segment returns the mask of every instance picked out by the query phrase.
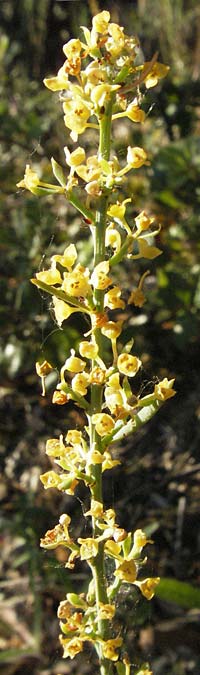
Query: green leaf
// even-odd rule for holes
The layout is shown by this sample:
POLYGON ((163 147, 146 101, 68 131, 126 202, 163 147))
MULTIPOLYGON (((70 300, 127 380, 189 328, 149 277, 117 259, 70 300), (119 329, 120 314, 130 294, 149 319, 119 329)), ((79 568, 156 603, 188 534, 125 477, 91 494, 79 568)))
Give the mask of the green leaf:
POLYGON ((155 595, 161 599, 175 604, 186 609, 200 608, 200 589, 194 586, 189 583, 180 581, 175 579, 166 578, 162 578, 157 588, 156 587, 155 595))
POLYGON ((56 161, 52 156, 51 161, 53 173, 55 177, 62 187, 66 187, 66 180, 63 169, 62 168, 56 161))

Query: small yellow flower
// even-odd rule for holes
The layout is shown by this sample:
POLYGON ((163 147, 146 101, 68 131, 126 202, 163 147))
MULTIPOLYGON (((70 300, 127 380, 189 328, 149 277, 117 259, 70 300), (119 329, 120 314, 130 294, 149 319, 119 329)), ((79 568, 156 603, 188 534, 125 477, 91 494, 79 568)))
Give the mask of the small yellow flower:
POLYGON ((71 350, 71 356, 67 359, 66 360, 64 365, 64 369, 66 369, 74 373, 79 373, 83 371, 85 367, 86 363, 86 362, 75 356, 75 352, 72 348, 71 350))
POLYGON ((46 472, 40 476, 40 479, 45 489, 47 489, 57 487, 60 483, 60 477, 55 471, 51 470, 46 472))
POLYGON ((30 165, 26 165, 25 170, 24 179, 18 183, 17 182, 17 187, 25 188, 33 192, 34 188, 38 186, 40 182, 40 180, 36 172, 32 169, 31 169, 30 165))
POLYGON ((144 295, 143 291, 138 288, 132 290, 131 295, 130 295, 128 300, 128 304, 133 304, 137 307, 142 307, 146 301, 145 295, 144 295))
POLYGON ((52 91, 56 91, 67 90, 69 86, 68 75, 68 73, 66 69, 66 64, 65 62, 58 72, 57 75, 49 78, 45 78, 43 81, 45 86, 52 91))
POLYGON ((61 326, 64 320, 68 319, 73 313, 78 311, 78 309, 73 307, 61 300, 54 296, 53 297, 53 301, 55 317, 57 322, 59 326, 61 326))
POLYGON ((135 219, 135 221, 137 229, 137 236, 143 231, 147 230, 155 220, 154 217, 149 217, 144 210, 142 212, 138 214, 138 215, 135 219))
POLYGON ((96 413, 92 416, 92 420, 95 425, 95 428, 98 434, 102 437, 103 437, 110 433, 114 428, 114 422, 111 416, 105 413, 96 413))
POLYGON ((125 114, 131 121, 140 123, 144 122, 145 118, 145 112, 141 109, 140 109, 138 105, 133 102, 129 104, 126 109, 125 114))
POLYGON ((106 620, 112 620, 115 615, 115 606, 110 604, 105 604, 101 602, 99 604, 99 609, 98 613, 99 619, 106 620))
POLYGON ((142 364, 140 359, 130 354, 125 353, 121 353, 118 358, 117 362, 117 366, 120 372, 129 377, 131 377, 135 376, 142 364))
POLYGON ((95 197, 100 196, 102 191, 100 183, 98 180, 95 180, 88 182, 85 187, 86 192, 91 196, 95 197))
POLYGON ((68 430, 66 437, 66 442, 69 443, 73 445, 82 444, 82 433, 79 431, 75 429, 71 429, 73 430, 68 430))
POLYGON ((83 639, 76 637, 72 638, 66 638, 61 635, 60 634, 59 639, 64 651, 63 652, 63 658, 67 658, 69 657, 72 659, 79 653, 83 651, 83 646, 84 642, 83 639))
POLYGON ((106 231, 106 235, 105 242, 106 247, 110 246, 112 248, 117 252, 120 250, 121 246, 121 236, 117 229, 111 224, 107 227, 106 231))
POLYGON ((162 252, 159 248, 152 246, 151 246, 147 243, 145 239, 138 239, 139 251, 140 258, 141 257, 143 257, 151 260, 162 254, 162 252))
POLYGON ((136 581, 135 584, 140 590, 146 599, 151 600, 155 593, 155 589, 157 585, 158 585, 160 581, 160 577, 157 577, 153 578, 147 578, 141 581, 136 581))
MULTIPOLYGON (((153 66, 148 74, 144 77, 144 81, 147 89, 148 89, 157 85, 159 79, 161 79, 167 75, 169 71, 169 66, 167 66, 161 63, 157 62, 153 65, 153 66)), ((146 63, 142 67, 146 69, 150 64, 150 62, 144 62, 146 63)))
POLYGON ((106 321, 104 325, 101 330, 102 330, 103 335, 104 335, 111 340, 115 340, 121 334, 122 328, 122 321, 115 321, 117 322, 111 321, 106 321))
POLYGON ((91 293, 91 290, 89 282, 89 270, 81 265, 79 264, 70 272, 64 272, 64 280, 62 284, 62 288, 65 292, 73 297, 87 297, 87 295, 91 293))
POLYGON ((108 33, 110 37, 107 40, 105 44, 106 50, 111 54, 113 58, 117 58, 120 55, 124 48, 125 40, 124 31, 123 27, 122 27, 115 23, 109 23, 108 28, 108 33))
POLYGON ((103 506, 102 502, 96 501, 98 500, 91 499, 91 504, 90 508, 85 514, 85 516, 91 515, 92 517, 97 518, 102 518, 103 516, 103 506))
POLYGON ((134 583, 136 579, 137 573, 137 569, 135 564, 133 560, 125 560, 121 563, 120 563, 116 570, 115 569, 114 575, 118 577, 121 580, 130 583, 134 583))
POLYGON ((62 278, 60 272, 55 268, 50 268, 49 270, 38 272, 40 273, 36 273, 36 278, 41 281, 49 285, 63 284, 62 283, 62 278))
POLYGON ((76 248, 74 244, 70 244, 64 251, 63 255, 56 255, 52 256, 51 261, 56 263, 57 262, 61 265, 69 270, 72 268, 75 262, 77 257, 77 253, 76 248))
POLYGON ((106 370, 104 370, 101 368, 97 366, 93 368, 90 373, 90 383, 92 384, 96 384, 101 386, 105 381, 106 374, 106 370))
POLYGON ((77 543, 81 544, 80 551, 80 556, 81 560, 86 560, 91 559, 96 557, 98 553, 98 541, 92 538, 88 538, 84 539, 83 538, 79 538, 77 543))
POLYGON ((92 24, 94 31, 98 32, 99 33, 103 33, 107 32, 109 22, 110 18, 110 12, 105 10, 97 14, 93 17, 92 24))
POLYGON ((113 287, 113 288, 108 291, 105 295, 104 301, 104 305, 105 307, 109 307, 111 309, 122 308, 122 310, 125 306, 125 302, 121 299, 121 291, 120 287, 116 286, 113 287))
POLYGON ((79 57, 84 45, 83 44, 79 39, 73 38, 63 45, 63 51, 65 55, 70 62, 76 61, 78 56, 79 57))
POLYGON ((102 261, 95 267, 93 272, 91 276, 91 282, 93 285, 95 289, 103 290, 107 288, 111 283, 111 279, 107 276, 109 271, 109 261, 102 261))
POLYGON ((65 393, 66 392, 55 390, 53 394, 52 401, 53 404, 62 405, 66 404, 70 399, 71 398, 70 395, 65 393))
POLYGON ((134 147, 128 146, 127 157, 127 164, 132 168, 139 168, 147 162, 147 155, 143 148, 139 147, 134 147))
POLYGON ((46 443, 46 454, 51 457, 59 457, 65 455, 66 448, 63 442, 63 438, 61 435, 59 439, 48 439, 46 443))
POLYGON ((70 153, 70 152, 67 146, 65 146, 64 149, 65 154, 66 162, 71 168, 75 168, 80 165, 85 161, 85 150, 81 147, 76 148, 75 150, 70 153))
POLYGON ((85 396, 87 393, 87 389, 89 385, 89 374, 84 372, 82 373, 77 373, 73 378, 71 383, 72 389, 73 391, 81 396, 85 396))
POLYGON ((97 357, 98 353, 98 345, 94 342, 82 341, 79 345, 79 351, 82 357, 90 359, 94 359, 97 357))
POLYGON ((109 452, 107 451, 105 451, 102 456, 103 461, 102 464, 102 471, 109 470, 121 464, 122 463, 118 460, 113 460, 109 452))
POLYGON ((121 550, 121 544, 116 542, 112 540, 107 540, 105 543, 105 549, 106 553, 112 557, 114 557, 118 558, 119 555, 121 550))
POLYGON ((122 645, 123 639, 119 637, 118 638, 110 639, 105 642, 102 643, 102 648, 104 657, 112 661, 117 661, 119 657, 119 655, 116 650, 116 649, 122 645))
POLYGON ((120 85, 112 85, 108 83, 104 82, 104 83, 98 85, 92 89, 91 94, 91 99, 95 105, 95 107, 99 107, 100 108, 105 107, 107 103, 108 103, 111 97, 112 93, 120 88, 120 85))
POLYGON ((165 378, 161 381, 156 385, 155 384, 154 391, 155 395, 158 400, 164 401, 172 397, 176 394, 176 392, 173 388, 173 383, 174 385, 175 378, 169 380, 165 378))

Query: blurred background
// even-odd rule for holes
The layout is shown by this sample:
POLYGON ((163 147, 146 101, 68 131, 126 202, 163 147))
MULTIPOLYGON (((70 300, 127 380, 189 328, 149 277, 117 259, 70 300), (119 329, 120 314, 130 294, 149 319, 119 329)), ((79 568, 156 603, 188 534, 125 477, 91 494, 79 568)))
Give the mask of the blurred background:
MULTIPOLYGON (((58 369, 65 359, 72 343, 75 348, 80 338, 80 316, 69 322, 63 331, 56 326, 49 300, 30 284, 29 278, 48 265, 50 256, 61 251, 73 240, 77 245, 82 263, 87 265, 91 249, 88 233, 73 209, 60 196, 55 200, 50 196, 40 199, 16 188, 16 183, 23 178, 25 164, 29 163, 51 182, 50 159, 52 155, 64 166, 63 146, 71 143, 62 118, 62 109, 57 96, 45 89, 42 83, 44 76, 56 73, 63 62, 62 44, 71 38, 81 36, 80 25, 91 26, 92 16, 103 9, 111 11, 111 19, 124 26, 127 34, 137 34, 141 42, 141 58, 149 61, 155 51, 159 50, 159 59, 170 66, 170 74, 156 88, 149 91, 144 102, 147 118, 143 127, 122 121, 116 124, 114 134, 115 149, 123 158, 125 144, 142 145, 148 152, 152 164, 129 176, 126 196, 134 194, 136 212, 147 208, 163 226, 156 243, 163 249, 163 255, 148 264, 150 272, 146 282, 147 301, 141 311, 134 308, 124 339, 134 334, 136 351, 142 357, 144 368, 139 386, 145 394, 157 377, 176 377, 177 394, 147 426, 116 449, 115 454, 125 462, 105 477, 105 502, 116 509, 118 521, 126 530, 144 526, 155 542, 150 551, 149 573, 163 577, 156 598, 149 604, 129 588, 119 597, 118 615, 122 617, 125 646, 130 647, 134 666, 150 661, 156 675, 200 675, 199 621, 200 617, 199 562, 200 535, 199 520, 200 433, 198 422, 200 414, 199 347, 200 274, 199 241, 200 209, 200 8, 197 0, 124 0, 119 2, 90 0, 0 0, 0 145, 1 195, 0 199, 1 293, 0 299, 1 331, 0 353, 1 369, 0 397, 2 478, 0 488, 2 504, 1 531, 2 551, 0 593, 0 674, 7 675, 98 674, 98 666, 89 651, 72 662, 62 660, 58 640, 57 605, 67 592, 77 588, 84 591, 87 581, 87 567, 77 566, 74 572, 65 569, 66 555, 62 548, 52 554, 39 548, 39 537, 56 524, 63 510, 71 515, 76 535, 84 530, 83 508, 84 489, 80 488, 76 497, 64 497, 54 490, 44 492, 39 480, 40 473, 50 468, 45 453, 45 441, 85 421, 72 404, 66 408, 51 405, 52 391, 58 381, 56 372, 48 379, 46 399, 41 397, 41 389, 35 371, 35 361, 46 358, 58 369)), ((126 295, 148 265, 141 263, 121 265, 120 280, 126 295)), ((96 152, 96 136, 89 130, 85 139, 87 151, 96 152)))

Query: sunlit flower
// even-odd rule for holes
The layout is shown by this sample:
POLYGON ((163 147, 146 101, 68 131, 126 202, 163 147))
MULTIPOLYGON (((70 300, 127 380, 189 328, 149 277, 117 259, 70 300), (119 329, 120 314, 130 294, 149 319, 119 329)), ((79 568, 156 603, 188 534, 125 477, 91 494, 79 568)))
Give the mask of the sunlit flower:
POLYGON ((98 553, 98 541, 92 538, 88 538, 82 539, 84 538, 79 538, 77 543, 81 544, 80 549, 80 556, 81 560, 86 560, 91 559, 96 557, 98 553))
POLYGON ((52 256, 51 260, 54 263, 58 262, 61 266, 66 268, 70 271, 75 262, 77 257, 77 253, 76 248, 74 245, 75 244, 71 244, 64 250, 63 255, 61 255, 57 254, 52 256))
POLYGON ((46 454, 51 457, 59 457, 65 455, 66 450, 65 446, 63 442, 63 436, 61 435, 59 439, 48 439, 46 443, 46 454))
POLYGON ((117 366, 119 371, 125 375, 129 377, 131 377, 135 376, 142 364, 140 359, 130 354, 128 354, 124 352, 119 355, 117 362, 117 366))
POLYGON ((57 76, 46 78, 43 81, 46 87, 52 91, 59 91, 68 89, 69 85, 68 74, 66 67, 67 63, 65 62, 62 67, 58 70, 57 76))
POLYGON ((120 563, 116 570, 115 569, 114 575, 118 577, 121 581, 124 581, 130 583, 134 583, 136 579, 137 573, 137 569, 135 564, 133 560, 125 560, 121 563, 120 563))
POLYGON ((110 100, 112 93, 120 88, 120 85, 112 85, 108 83, 104 82, 104 83, 98 85, 92 89, 91 94, 91 99, 95 105, 95 106, 100 108, 105 107, 109 100, 110 100))
POLYGON ((91 499, 91 504, 90 508, 85 514, 85 516, 91 515, 92 517, 97 518, 102 518, 103 514, 103 506, 102 502, 98 501, 94 499, 91 499))
POLYGON ((105 604, 101 602, 99 604, 99 608, 98 613, 99 619, 106 620, 112 620, 115 615, 115 610, 116 612, 115 606, 110 604, 105 604))
POLYGON ((119 56, 123 50, 125 42, 124 29, 124 28, 115 23, 109 23, 108 28, 108 33, 110 37, 107 40, 105 44, 106 50, 115 58, 119 56))
POLYGON ((73 349, 71 349, 71 356, 67 359, 66 360, 64 365, 64 369, 66 369, 74 373, 79 373, 83 371, 85 367, 86 363, 86 362, 75 356, 75 353, 73 349))
POLYGON ((66 437, 66 442, 72 444, 72 445, 81 444, 83 439, 82 438, 82 432, 76 429, 70 429, 72 430, 68 430, 66 437))
POLYGON ((110 246, 112 248, 117 252, 120 250, 121 246, 121 236, 117 229, 111 224, 106 228, 106 232, 105 243, 106 247, 110 246))
POLYGON ((144 164, 146 164, 147 160, 147 155, 143 148, 139 147, 134 147, 128 146, 127 157, 127 164, 132 168, 139 168, 144 164))
POLYGON ((71 153, 66 145, 64 148, 66 162, 70 167, 75 169, 78 166, 82 164, 85 160, 85 152, 84 148, 80 147, 77 148, 73 151, 71 153))
POLYGON ((158 585, 160 581, 160 577, 156 577, 154 578, 147 578, 141 581, 136 581, 135 584, 140 590, 146 599, 151 600, 155 593, 156 586, 158 585))
POLYGON ((25 170, 24 179, 18 183, 17 182, 17 187, 20 187, 25 188, 33 192, 34 188, 38 186, 40 181, 40 180, 36 172, 27 164, 25 168, 25 170))
POLYGON ((62 288, 65 292, 73 297, 87 297, 87 295, 91 293, 91 290, 89 282, 89 270, 78 263, 78 265, 70 272, 64 272, 64 279, 62 284, 62 288))
POLYGON ((147 259, 153 259, 162 254, 162 252, 159 248, 152 246, 151 246, 147 243, 145 239, 138 239, 139 253, 140 257, 143 257, 147 259))
POLYGON ((63 658, 67 658, 69 657, 72 659, 79 653, 83 651, 84 640, 78 637, 70 638, 66 638, 61 635, 60 634, 59 639, 64 651, 63 652, 63 658))
POLYGON ((104 299, 104 305, 105 307, 109 307, 111 309, 122 308, 122 310, 125 306, 125 302, 121 299, 121 291, 120 287, 116 286, 115 286, 106 293, 104 299))
POLYGON ((102 642, 102 649, 104 657, 112 661, 117 661, 119 657, 119 653, 115 650, 122 645, 123 639, 119 637, 117 638, 110 639, 104 642, 102 642))
POLYGON ((40 479, 45 489, 53 488, 58 486, 60 482, 60 477, 55 471, 51 470, 46 472, 40 476, 40 479))
POLYGON ((143 212, 139 213, 137 217, 135 217, 135 222, 137 229, 137 236, 143 231, 147 230, 155 220, 154 217, 149 217, 144 210, 143 212))
POLYGON ((67 127, 72 130, 73 136, 73 140, 77 140, 78 135, 83 133, 86 129, 88 120, 91 114, 91 107, 78 96, 63 103, 64 117, 64 122, 67 127))
POLYGON ((95 31, 99 33, 104 33, 107 31, 110 18, 110 12, 105 10, 95 15, 92 20, 92 26, 94 30, 95 31))
POLYGON ((95 428, 98 434, 103 437, 110 433, 114 428, 114 422, 111 416, 107 414, 103 413, 96 413, 92 415, 92 420, 95 425, 95 428))
MULTIPOLYGON (((147 89, 148 89, 157 85, 159 79, 161 79, 167 75, 169 71, 169 66, 167 66, 161 63, 157 62, 152 66, 152 67, 150 71, 144 78, 143 80, 145 83, 147 89)), ((144 66, 143 64, 143 69, 147 70, 149 65, 150 67, 150 62, 145 62, 144 66)))
POLYGON ((91 370, 90 375, 90 383, 92 384, 96 384, 101 386, 105 381, 106 374, 106 370, 104 370, 98 366, 96 366, 91 370))
POLYGON ((175 378, 169 380, 165 378, 157 384, 155 385, 154 390, 155 395, 158 400, 164 401, 172 397, 176 394, 176 392, 173 388, 173 383, 174 385, 175 378))
POLYGON ((89 385, 89 374, 84 372, 82 373, 77 373, 73 378, 71 383, 72 389, 73 391, 81 396, 85 396, 87 393, 87 389, 89 385))
POLYGON ((41 281, 49 285, 54 285, 63 283, 62 282, 62 278, 60 272, 55 268, 50 268, 50 269, 36 273, 36 278, 41 281))
POLYGON ((111 279, 108 277, 109 267, 109 261, 102 261, 94 267, 94 270, 91 276, 91 282, 93 285, 95 289, 103 290, 107 288, 111 283, 111 279))
POLYGON ((94 359, 97 357, 99 349, 98 350, 98 345, 94 342, 82 341, 79 345, 79 351, 82 357, 90 359, 94 359))
POLYGON ((122 329, 122 325, 123 321, 120 320, 115 322, 113 321, 109 321, 105 322, 105 323, 101 330, 102 330, 103 335, 104 335, 111 340, 115 340, 121 333, 122 329))
POLYGON ((62 405, 66 404, 70 399, 71 398, 70 395, 65 393, 66 392, 55 390, 52 397, 52 402, 53 404, 62 405))
POLYGON ((125 113, 126 115, 131 121, 136 122, 140 122, 140 123, 144 122, 145 118, 145 112, 141 109, 140 109, 138 105, 133 102, 127 106, 125 113))
POLYGON ((54 296, 53 297, 53 301, 55 317, 57 322, 59 326, 61 326, 64 320, 68 319, 73 313, 79 311, 79 309, 75 308, 74 308, 68 304, 54 296))
POLYGON ((142 290, 143 284, 146 277, 149 273, 149 271, 145 271, 143 275, 141 277, 137 288, 133 289, 130 296, 129 295, 128 304, 133 304, 138 307, 142 307, 146 300, 145 296, 142 290))

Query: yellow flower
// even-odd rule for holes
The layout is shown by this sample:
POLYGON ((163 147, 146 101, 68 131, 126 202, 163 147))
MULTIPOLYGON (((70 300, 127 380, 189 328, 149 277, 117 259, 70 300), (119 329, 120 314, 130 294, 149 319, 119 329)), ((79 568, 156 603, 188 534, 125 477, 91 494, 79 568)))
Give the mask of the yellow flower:
POLYGON ((64 365, 63 368, 68 370, 74 373, 79 373, 83 371, 85 367, 86 363, 86 362, 81 360, 80 358, 75 356, 75 352, 72 348, 71 350, 71 356, 67 359, 66 360, 64 365))
POLYGON ((117 252, 120 250, 121 246, 121 236, 120 234, 112 224, 111 224, 107 227, 106 231, 106 235, 105 242, 106 247, 110 246, 112 248, 117 252))
POLYGON ((146 667, 141 669, 137 672, 137 675, 153 675, 153 672, 149 670, 148 666, 146 669, 146 667))
POLYGON ((117 362, 117 366, 120 372, 129 377, 131 377, 135 376, 142 364, 140 359, 130 354, 125 353, 121 353, 118 358, 117 362))
POLYGON ((139 553, 141 552, 144 546, 148 543, 152 543, 151 540, 148 540, 146 534, 143 530, 139 529, 137 529, 134 533, 134 552, 139 553))
POLYGON ((102 385, 105 381, 106 374, 106 370, 104 370, 101 368, 97 366, 93 368, 90 373, 90 383, 93 384, 102 385))
POLYGON ((89 278, 89 270, 81 265, 79 264, 70 272, 64 272, 64 280, 62 286, 62 288, 65 292, 73 297, 87 297, 87 295, 91 293, 90 285, 88 280, 89 278))
POLYGON ((102 330, 103 335, 104 335, 111 340, 115 340, 121 334, 122 326, 123 321, 115 321, 117 322, 111 321, 106 321, 104 325, 101 330, 102 330))
POLYGON ((76 62, 78 56, 79 58, 81 51, 82 50, 84 46, 81 42, 80 40, 75 38, 76 39, 71 39, 66 43, 63 46, 63 51, 65 55, 68 59, 71 62, 75 61, 76 62))
POLYGON ((123 639, 119 637, 118 638, 110 639, 104 642, 102 642, 102 648, 104 657, 112 661, 117 661, 120 655, 116 652, 116 648, 120 647, 122 645, 123 639))
POLYGON ((79 345, 79 351, 82 357, 90 359, 94 359, 97 357, 98 353, 98 345, 94 342, 82 341, 79 345))
POLYGON ((104 33, 107 31, 110 18, 110 12, 105 10, 97 14, 93 17, 92 24, 94 31, 98 32, 99 33, 104 33))
POLYGON ((138 288, 137 288, 132 291, 130 296, 128 300, 128 304, 133 304, 137 307, 142 307, 146 301, 145 295, 144 295, 143 291, 138 288))
MULTIPOLYGON (((118 202, 117 203, 110 206, 107 212, 108 216, 114 219, 121 226, 130 234, 131 232, 130 228, 125 218, 126 207, 126 203, 131 202, 131 198, 127 198, 121 202, 122 203, 118 202)), ((124 170, 124 169, 122 169, 120 173, 125 171, 124 170)), ((126 172, 128 170, 126 166, 125 169, 126 172)))
POLYGON ((82 433, 79 431, 75 429, 71 429, 73 430, 68 430, 66 437, 66 442, 69 443, 73 445, 82 444, 82 433))
POLYGON ((91 559, 96 557, 98 553, 98 541, 92 538, 87 538, 85 539, 79 538, 77 542, 81 544, 80 551, 80 556, 81 560, 86 560, 91 559))
POLYGON ((143 257, 147 259, 153 259, 162 254, 162 252, 159 248, 152 246, 148 245, 148 244, 145 239, 139 239, 138 241, 139 249, 139 253, 140 257, 143 257))
POLYGON ((72 659, 79 653, 83 651, 83 645, 84 643, 83 639, 76 637, 72 638, 66 638, 61 635, 60 634, 59 639, 64 651, 63 654, 63 658, 67 658, 69 657, 72 659))
POLYGON ((125 560, 121 563, 120 563, 116 570, 115 569, 114 575, 118 577, 121 581, 124 581, 130 583, 134 583, 136 579, 137 573, 137 569, 135 564, 133 560, 125 560))
POLYGON ((91 114, 91 110, 89 104, 88 105, 78 96, 64 103, 63 105, 64 115, 64 122, 67 127, 73 132, 73 140, 77 140, 78 135, 83 133, 87 126, 87 121, 91 114))
POLYGON ((105 107, 107 103, 108 103, 111 97, 112 93, 120 88, 120 85, 112 85, 108 83, 104 82, 104 83, 98 85, 92 89, 91 94, 91 99, 95 105, 95 107, 99 107, 100 108, 105 107))
POLYGON ((103 437, 110 433, 114 428, 114 422, 111 416, 105 413, 96 413, 92 415, 92 421, 95 425, 95 428, 98 434, 102 437, 103 437))
POLYGON ((111 283, 111 279, 107 276, 109 271, 109 262, 107 261, 102 261, 95 267, 93 272, 91 276, 91 282, 93 285, 95 289, 103 290, 107 288, 111 283))
POLYGON ((85 150, 81 147, 76 148, 71 154, 67 146, 65 146, 64 149, 66 160, 66 162, 71 168, 75 168, 80 165, 85 161, 85 150))
POLYGON ((176 394, 176 392, 173 388, 173 383, 174 385, 175 378, 169 380, 165 378, 161 381, 156 385, 155 384, 154 391, 155 395, 158 400, 164 401, 172 397, 176 394))
POLYGON ((69 85, 68 77, 68 73, 66 69, 66 61, 58 71, 57 75, 49 78, 45 78, 43 81, 46 87, 52 91, 59 91, 68 89, 69 85))
POLYGON ((77 257, 77 253, 76 248, 74 244, 70 244, 64 251, 63 255, 56 255, 52 256, 51 261, 56 263, 57 262, 64 267, 66 267, 69 271, 72 268, 75 262, 77 257))
POLYGON ((40 273, 36 273, 36 278, 41 281, 44 282, 49 285, 61 284, 62 282, 62 278, 60 272, 55 268, 50 268, 49 270, 38 272, 40 273))
POLYGON ((133 102, 129 104, 126 109, 125 114, 131 121, 136 122, 144 122, 145 118, 145 112, 139 108, 139 106, 133 102))
POLYGON ((105 451, 102 456, 103 461, 102 464, 102 471, 109 470, 113 468, 118 465, 119 465, 122 463, 118 460, 113 460, 109 452, 107 451, 105 451))
POLYGON ((62 405, 66 404, 69 400, 70 400, 71 396, 62 391, 59 391, 55 390, 53 394, 52 401, 53 404, 62 405))
POLYGON ((25 170, 24 179, 18 183, 17 182, 17 187, 25 188, 33 192, 34 188, 38 186, 40 182, 40 180, 37 174, 34 170, 31 169, 30 165, 26 164, 25 170))
POLYGON ((110 36, 107 40, 105 44, 106 49, 112 56, 112 57, 116 58, 120 55, 124 48, 125 40, 124 32, 124 28, 115 23, 109 23, 108 28, 108 33, 110 36))
POLYGON ((128 146, 127 157, 127 164, 132 168, 139 168, 144 164, 146 164, 147 160, 147 155, 143 148, 139 147, 134 147, 128 146))
POLYGON ((64 456, 66 451, 65 444, 64 446, 62 434, 59 439, 48 439, 46 443, 46 454, 51 457, 57 457, 64 456))
MULTIPOLYGON (((153 66, 150 71, 146 76, 143 81, 144 81, 147 89, 148 89, 157 85, 159 79, 161 79, 167 75, 169 71, 169 66, 164 65, 164 64, 157 62, 153 65, 153 66)), ((143 66, 143 68, 147 69, 150 64, 150 62, 145 62, 143 66)))
POLYGON ((69 305, 63 301, 54 296, 53 297, 54 311, 56 320, 59 326, 61 326, 64 320, 68 319, 73 313, 79 311, 77 308, 74 308, 69 305))
POLYGON ((91 499, 91 504, 90 508, 85 514, 85 516, 91 515, 92 517, 97 518, 102 518, 103 516, 103 506, 102 502, 100 502, 94 499, 91 499))
POLYGON ((137 236, 143 231, 149 229, 150 225, 155 221, 154 217, 149 217, 144 210, 142 212, 138 214, 138 215, 135 219, 135 221, 137 229, 137 236))
POLYGON ((107 540, 105 543, 105 549, 106 553, 112 557, 114 557, 118 558, 119 555, 121 550, 121 544, 116 542, 112 540, 107 540))
POLYGON ((81 396, 85 396, 87 393, 87 388, 89 385, 89 374, 84 372, 83 373, 79 373, 74 376, 71 383, 72 389, 73 391, 81 396))
POLYGON ((115 614, 115 606, 110 604, 105 604, 101 602, 99 604, 99 609, 98 613, 99 619, 106 620, 112 620, 115 614))
POLYGON ((100 196, 102 192, 100 182, 97 180, 93 180, 86 184, 85 189, 88 194, 94 197, 100 196))
POLYGON ((147 578, 141 581, 136 581, 135 584, 140 590, 146 599, 151 600, 155 593, 155 589, 157 585, 158 585, 160 581, 160 577, 157 577, 153 578, 147 578))
POLYGON ((119 379, 119 375, 120 374, 116 373, 111 377, 109 378, 108 385, 109 386, 105 387, 105 392, 104 392, 106 404, 112 414, 117 414, 120 409, 123 408, 124 402, 124 394, 123 390, 120 386, 119 379))
POLYGON ((51 470, 52 471, 48 471, 40 476, 40 479, 43 484, 45 489, 57 487, 60 483, 60 477, 55 471, 51 470))
POLYGON ((125 302, 121 299, 121 291, 120 287, 116 286, 111 289, 105 294, 104 303, 105 308, 106 306, 110 308, 111 309, 122 308, 122 310, 125 306, 125 302))

